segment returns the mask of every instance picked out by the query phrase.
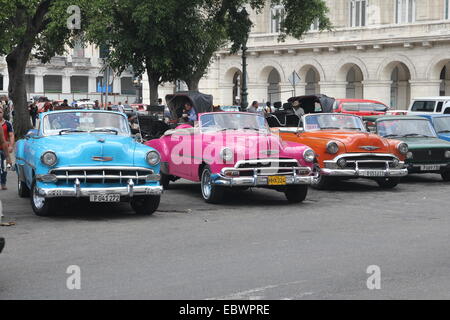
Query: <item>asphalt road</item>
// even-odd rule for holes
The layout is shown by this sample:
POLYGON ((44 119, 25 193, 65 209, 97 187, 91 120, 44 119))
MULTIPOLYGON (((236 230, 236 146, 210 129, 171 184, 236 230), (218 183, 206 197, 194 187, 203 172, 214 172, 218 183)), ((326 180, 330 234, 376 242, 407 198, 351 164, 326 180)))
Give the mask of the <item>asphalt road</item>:
POLYGON ((153 216, 136 216, 125 203, 118 206, 67 203, 55 217, 44 218, 33 215, 28 199, 19 199, 15 189, 15 174, 9 174, 9 191, 0 191, 6 221, 15 221, 17 226, 0 227, 0 235, 6 238, 6 248, 0 256, 0 299, 409 299, 450 298, 450 185, 441 181, 437 175, 407 177, 397 189, 390 191, 380 190, 374 182, 364 180, 341 183, 332 191, 321 192, 312 190, 304 204, 288 205, 283 194, 274 191, 258 189, 228 195, 226 204, 217 206, 204 203, 201 198, 199 186, 184 181, 174 184, 172 189, 164 194, 159 211, 153 216), (69 290, 66 285, 70 265, 79 265, 81 272, 81 290, 69 290), (370 265, 380 266, 381 274, 381 289, 369 290, 366 283, 369 276, 366 272, 370 265))

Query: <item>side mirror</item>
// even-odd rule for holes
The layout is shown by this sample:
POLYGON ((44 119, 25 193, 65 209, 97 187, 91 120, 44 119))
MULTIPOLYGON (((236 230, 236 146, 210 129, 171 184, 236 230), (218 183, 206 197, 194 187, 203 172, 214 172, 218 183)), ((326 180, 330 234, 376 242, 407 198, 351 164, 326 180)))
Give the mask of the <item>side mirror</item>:
POLYGON ((136 133, 134 136, 135 141, 139 143, 143 143, 143 139, 141 134, 140 133, 136 133))
POLYGON ((28 131, 25 137, 27 139, 34 137, 38 135, 38 130, 36 129, 32 129, 28 131))

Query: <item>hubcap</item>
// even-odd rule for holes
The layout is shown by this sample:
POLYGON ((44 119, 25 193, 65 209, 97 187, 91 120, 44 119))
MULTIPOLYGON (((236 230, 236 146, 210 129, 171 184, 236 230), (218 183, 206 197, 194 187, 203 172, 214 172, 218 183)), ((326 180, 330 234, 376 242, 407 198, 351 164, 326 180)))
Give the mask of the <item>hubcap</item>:
POLYGON ((202 189, 203 197, 208 200, 211 194, 212 185, 211 184, 211 176, 209 171, 207 170, 206 169, 203 173, 202 178, 202 189))
POLYGON ((36 187, 34 187, 33 190, 33 202, 36 208, 38 209, 42 209, 45 204, 45 198, 41 196, 40 197, 37 193, 36 187))

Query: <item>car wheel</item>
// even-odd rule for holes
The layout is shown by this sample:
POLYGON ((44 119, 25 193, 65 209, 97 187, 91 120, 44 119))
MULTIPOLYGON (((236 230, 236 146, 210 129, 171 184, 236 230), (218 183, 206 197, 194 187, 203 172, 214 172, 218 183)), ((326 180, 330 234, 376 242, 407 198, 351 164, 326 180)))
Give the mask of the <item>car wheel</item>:
POLYGON ((320 167, 317 165, 316 165, 313 170, 316 177, 313 178, 311 186, 316 189, 319 190, 325 190, 330 187, 332 180, 332 178, 330 177, 325 176, 320 173, 320 167))
POLYGON ((30 195, 30 191, 28 187, 24 181, 21 181, 19 174, 18 176, 18 194, 20 198, 28 198, 30 195))
POLYGON ((49 216, 53 214, 54 204, 54 199, 47 199, 41 196, 37 193, 37 189, 36 182, 34 179, 31 188, 31 205, 34 212, 37 216, 49 216))
POLYGON ((133 198, 130 203, 130 204, 132 208, 137 214, 146 215, 151 215, 158 209, 160 202, 160 196, 144 196, 146 197, 141 197, 133 198))
POLYGON ((384 189, 390 189, 394 188, 399 184, 400 180, 399 178, 387 178, 383 179, 380 179, 376 180, 379 186, 384 189))
POLYGON ((160 183, 164 190, 168 190, 169 189, 170 179, 169 175, 163 174, 165 173, 160 173, 160 183))
POLYGON ((306 185, 297 185, 295 186, 289 186, 285 192, 285 195, 289 203, 299 203, 303 202, 306 198, 308 191, 308 186, 306 185))
POLYGON ((447 182, 450 181, 450 171, 443 171, 441 174, 443 180, 447 182))
POLYGON ((201 178, 201 187, 202 195, 204 199, 207 203, 217 204, 221 202, 223 198, 224 194, 224 189, 213 184, 212 181, 212 176, 211 178, 212 173, 210 168, 209 166, 205 166, 202 171, 201 178))

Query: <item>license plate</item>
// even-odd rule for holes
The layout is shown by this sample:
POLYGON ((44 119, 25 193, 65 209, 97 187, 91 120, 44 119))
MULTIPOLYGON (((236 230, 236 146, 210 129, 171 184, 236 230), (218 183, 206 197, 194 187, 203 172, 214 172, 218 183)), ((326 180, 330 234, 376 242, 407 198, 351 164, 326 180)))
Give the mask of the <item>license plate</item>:
POLYGON ((384 177, 385 175, 385 171, 379 170, 367 170, 365 171, 361 171, 360 174, 361 176, 368 177, 384 177))
POLYGON ((441 166, 439 165, 421 165, 420 168, 421 171, 436 171, 440 170, 441 166))
POLYGON ((268 177, 268 185, 285 185, 287 184, 285 176, 272 176, 268 177))
POLYGON ((101 194, 97 195, 91 195, 90 198, 90 202, 120 202, 120 194, 101 194))

